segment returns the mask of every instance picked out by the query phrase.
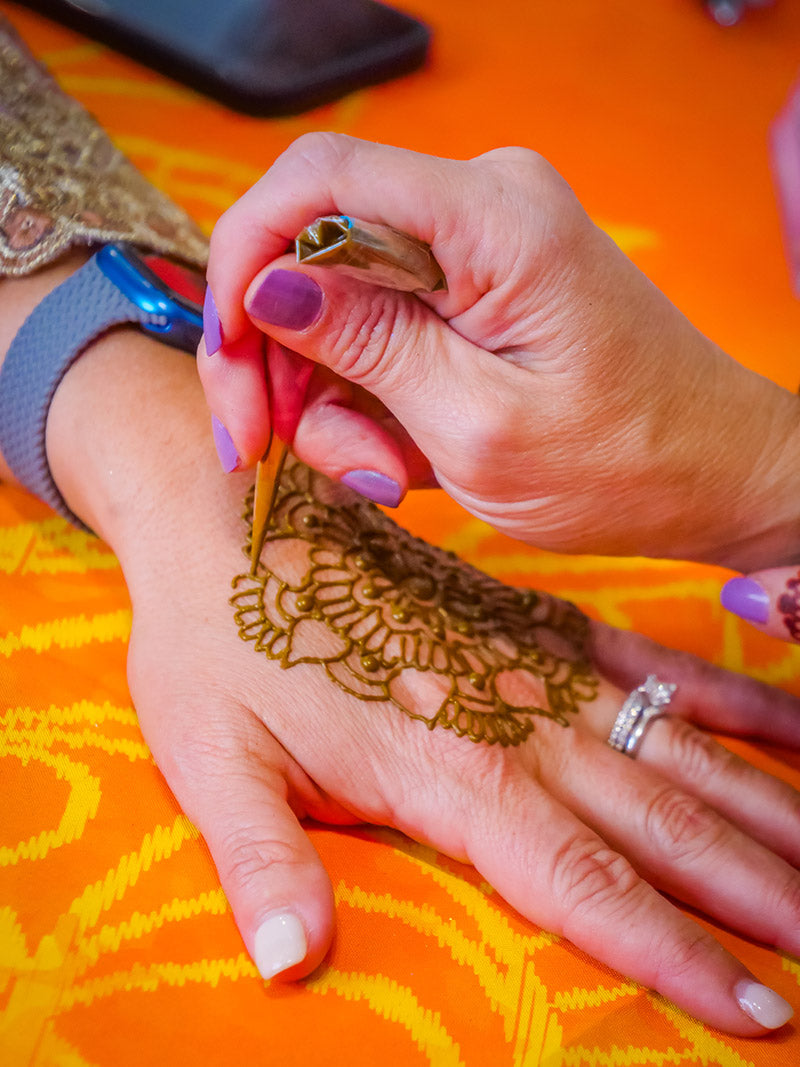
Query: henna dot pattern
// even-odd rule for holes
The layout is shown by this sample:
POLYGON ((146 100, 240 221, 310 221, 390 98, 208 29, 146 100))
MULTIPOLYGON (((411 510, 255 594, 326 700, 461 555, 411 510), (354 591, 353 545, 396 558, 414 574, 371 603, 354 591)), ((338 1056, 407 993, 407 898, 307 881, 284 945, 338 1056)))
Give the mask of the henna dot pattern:
MULTIPOLYGON (((394 706, 412 719, 483 743, 517 746, 532 732, 537 715, 567 725, 582 703, 595 698, 598 682, 587 653, 588 621, 575 606, 536 592, 511 588, 401 529, 372 504, 348 495, 342 503, 342 489, 297 461, 283 471, 269 530, 256 571, 235 576, 231 600, 240 637, 286 669, 299 664, 318 664, 337 686, 360 700, 394 706), (414 686, 422 674, 435 685, 414 686)), ((248 532, 243 552, 251 558, 253 491, 245 502, 244 518, 248 532)))
POLYGON ((783 622, 793 640, 800 641, 800 574, 786 582, 786 591, 779 597, 777 606, 783 617, 783 622))

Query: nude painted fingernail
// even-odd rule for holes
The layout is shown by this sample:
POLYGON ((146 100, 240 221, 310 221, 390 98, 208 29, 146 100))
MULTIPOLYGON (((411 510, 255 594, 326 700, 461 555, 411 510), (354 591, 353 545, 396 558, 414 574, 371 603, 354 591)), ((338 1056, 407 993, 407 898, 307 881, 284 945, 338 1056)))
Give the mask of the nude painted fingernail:
POLYGON ((254 941, 254 961, 261 976, 267 980, 301 962, 307 954, 307 943, 304 928, 299 919, 292 912, 280 912, 267 917, 257 930, 254 941))
POLYGON ((782 1026, 794 1015, 794 1011, 790 1004, 778 994, 769 988, 754 981, 742 980, 735 987, 734 992, 740 1007, 745 1014, 765 1028, 773 1030, 782 1026))
POLYGON ((746 577, 735 577, 727 582, 721 591, 720 598, 721 604, 727 610, 748 622, 759 624, 765 624, 769 617, 769 596, 762 586, 752 578, 746 577))
POLYGON ((207 356, 210 356, 217 352, 222 345, 223 339, 221 325, 218 312, 211 289, 207 286, 205 294, 203 309, 203 329, 207 356))
POLYGON ((298 272, 278 269, 272 271, 262 282, 248 302, 247 309, 256 319, 268 324, 293 330, 302 330, 311 325, 319 316, 323 301, 323 290, 310 276, 298 272))
POLYGON ((216 416, 212 415, 212 431, 215 445, 224 473, 230 473, 238 468, 240 463, 240 458, 231 437, 224 425, 216 416))
POLYGON ((390 507, 397 507, 402 499, 402 492, 400 486, 392 479, 378 472, 366 469, 359 469, 348 472, 339 479, 346 486, 375 503, 390 507))

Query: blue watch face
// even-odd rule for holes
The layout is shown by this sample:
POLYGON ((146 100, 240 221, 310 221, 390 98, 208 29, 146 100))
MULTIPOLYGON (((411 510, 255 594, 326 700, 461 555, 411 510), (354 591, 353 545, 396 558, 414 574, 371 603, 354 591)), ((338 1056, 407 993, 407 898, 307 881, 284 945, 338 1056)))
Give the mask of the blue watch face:
POLYGON ((128 243, 106 245, 96 255, 96 262, 105 275, 139 308, 147 314, 147 320, 142 322, 143 328, 155 334, 166 343, 190 352, 195 352, 203 331, 203 302, 205 290, 205 279, 202 272, 162 256, 140 253, 128 243))

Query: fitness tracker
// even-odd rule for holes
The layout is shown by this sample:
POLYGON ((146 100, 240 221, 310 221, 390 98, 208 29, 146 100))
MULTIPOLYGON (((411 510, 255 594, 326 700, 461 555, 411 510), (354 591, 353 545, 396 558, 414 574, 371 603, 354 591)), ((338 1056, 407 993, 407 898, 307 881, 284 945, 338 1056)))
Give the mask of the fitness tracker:
POLYGON ((16 478, 28 489, 79 527, 88 529, 68 508, 52 478, 47 460, 45 435, 48 410, 59 383, 87 346, 113 326, 134 323, 171 346, 194 353, 202 333, 202 306, 205 284, 202 273, 165 258, 136 250, 133 246, 122 242, 103 246, 79 270, 50 292, 28 316, 13 340, 0 371, 0 449, 16 478))

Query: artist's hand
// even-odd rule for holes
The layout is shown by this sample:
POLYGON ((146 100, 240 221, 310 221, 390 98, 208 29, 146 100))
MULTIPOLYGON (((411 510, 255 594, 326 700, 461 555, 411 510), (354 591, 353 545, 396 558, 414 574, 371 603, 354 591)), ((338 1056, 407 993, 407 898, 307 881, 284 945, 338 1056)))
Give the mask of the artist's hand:
POLYGON ((437 159, 334 135, 310 135, 297 141, 253 188, 220 219, 212 237, 209 277, 219 321, 209 300, 207 339, 198 364, 210 406, 231 437, 240 467, 252 466, 266 444, 269 420, 261 331, 271 336, 270 369, 282 402, 306 403, 293 444, 296 454, 318 469, 391 504, 422 477, 418 462, 409 477, 407 441, 394 432, 398 421, 427 459, 439 483, 469 510, 506 533, 554 550, 710 559, 745 571, 796 560, 798 405, 795 397, 735 363, 698 332, 587 217, 565 182, 539 156, 520 148, 503 149, 467 162, 437 159), (318 215, 348 213, 403 230, 429 243, 448 277, 449 293, 420 296, 385 291, 320 267, 300 269, 284 252, 294 235, 318 215), (332 370, 303 397, 307 377, 302 361, 280 349, 278 344, 332 370), (382 422, 362 409, 360 388, 380 399, 396 422, 382 422))

